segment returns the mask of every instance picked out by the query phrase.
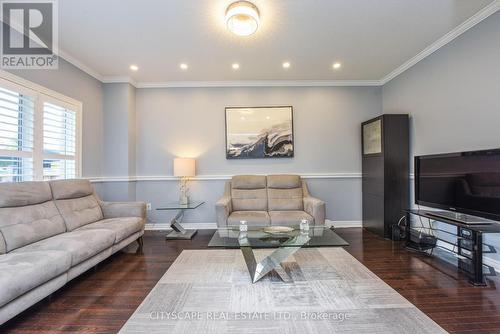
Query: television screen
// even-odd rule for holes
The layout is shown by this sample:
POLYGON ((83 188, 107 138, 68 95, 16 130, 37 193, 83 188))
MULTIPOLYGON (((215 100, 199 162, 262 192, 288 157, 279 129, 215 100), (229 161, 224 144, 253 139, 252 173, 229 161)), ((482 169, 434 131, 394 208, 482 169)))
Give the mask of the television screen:
POLYGON ((438 155, 419 156, 415 157, 415 199, 417 204, 437 208, 473 215, 496 220, 500 220, 500 149, 491 150, 455 153, 438 155))

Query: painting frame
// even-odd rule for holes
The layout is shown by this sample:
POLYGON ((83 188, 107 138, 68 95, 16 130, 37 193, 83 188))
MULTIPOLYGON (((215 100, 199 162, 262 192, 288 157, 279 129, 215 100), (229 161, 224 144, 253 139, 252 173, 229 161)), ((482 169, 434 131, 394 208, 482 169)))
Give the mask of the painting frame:
POLYGON ((363 122, 361 127, 362 147, 361 146, 363 156, 379 156, 383 154, 384 148, 384 138, 383 134, 384 130, 383 116, 380 116, 364 122, 363 122), (374 125, 379 125, 375 128, 372 127, 369 131, 375 130, 377 132, 366 133, 368 132, 364 130, 374 125), (373 142, 369 143, 370 139, 373 140, 374 138, 377 142, 373 142), (376 149, 372 146, 377 146, 376 149))
POLYGON ((295 152, 295 148, 294 117, 293 106, 287 105, 279 105, 277 106, 233 106, 225 107, 225 154, 227 160, 258 159, 271 159, 294 158, 295 152), (235 156, 231 154, 230 155, 228 133, 229 135, 228 112, 235 110, 239 110, 252 109, 256 110, 269 109, 283 109, 285 108, 289 109, 290 117, 290 126, 291 136, 290 140, 291 148, 291 152, 285 155, 261 156, 235 156))

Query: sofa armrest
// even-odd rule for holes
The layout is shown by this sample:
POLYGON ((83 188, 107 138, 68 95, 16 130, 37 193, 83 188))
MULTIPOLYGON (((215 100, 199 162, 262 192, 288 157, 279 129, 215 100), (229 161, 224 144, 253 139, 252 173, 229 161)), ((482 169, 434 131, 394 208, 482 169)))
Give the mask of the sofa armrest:
POLYGON ((111 218, 128 217, 139 217, 145 219, 146 217, 146 203, 142 202, 106 202, 100 201, 100 205, 105 219, 111 218))
POLYGON ((313 216, 315 225, 324 225, 325 223, 326 210, 325 207, 325 202, 316 198, 309 196, 307 196, 303 198, 304 207, 304 211, 310 215, 313 216))
POLYGON ((215 205, 216 209, 217 226, 220 227, 226 227, 227 225, 227 220, 232 211, 231 197, 227 196, 224 196, 218 200, 215 205))

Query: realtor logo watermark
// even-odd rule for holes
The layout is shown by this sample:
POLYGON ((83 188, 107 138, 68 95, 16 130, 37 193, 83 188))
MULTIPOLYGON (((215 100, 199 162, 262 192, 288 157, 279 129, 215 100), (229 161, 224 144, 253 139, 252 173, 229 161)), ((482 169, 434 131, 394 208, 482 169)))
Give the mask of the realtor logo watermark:
POLYGON ((0 67, 4 69, 58 69, 58 29, 57 0, 0 0, 1 8, 2 27, 1 60, 0 67))

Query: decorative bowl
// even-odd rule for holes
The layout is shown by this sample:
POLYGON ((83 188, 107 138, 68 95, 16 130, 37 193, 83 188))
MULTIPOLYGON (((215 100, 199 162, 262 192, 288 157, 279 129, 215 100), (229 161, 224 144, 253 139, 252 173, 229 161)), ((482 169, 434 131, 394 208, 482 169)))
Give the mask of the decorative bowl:
POLYGON ((271 226, 263 229, 264 232, 271 234, 282 234, 292 232, 294 229, 292 227, 282 226, 271 226))

